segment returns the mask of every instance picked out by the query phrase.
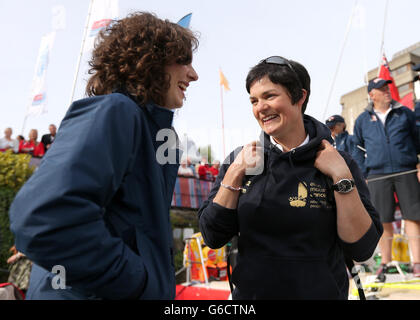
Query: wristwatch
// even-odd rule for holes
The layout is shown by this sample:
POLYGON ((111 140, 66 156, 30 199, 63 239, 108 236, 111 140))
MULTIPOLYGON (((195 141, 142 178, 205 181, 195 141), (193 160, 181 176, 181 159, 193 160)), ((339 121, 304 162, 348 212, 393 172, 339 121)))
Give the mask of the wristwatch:
POLYGON ((341 193, 348 193, 352 191, 354 189, 355 185, 354 180, 352 179, 342 179, 340 180, 332 186, 333 190, 338 192, 341 193))

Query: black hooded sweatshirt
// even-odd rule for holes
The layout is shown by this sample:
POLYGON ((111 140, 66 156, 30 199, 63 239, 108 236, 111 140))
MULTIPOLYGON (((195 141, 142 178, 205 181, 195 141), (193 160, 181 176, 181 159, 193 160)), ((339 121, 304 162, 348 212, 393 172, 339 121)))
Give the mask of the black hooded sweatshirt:
POLYGON ((370 201, 369 192, 361 172, 353 159, 346 152, 340 152, 350 169, 361 199, 373 222, 364 236, 355 243, 347 243, 341 240, 337 234, 336 207, 332 186, 332 180, 313 166, 321 141, 325 139, 331 141, 330 129, 310 116, 304 115, 304 124, 306 132, 311 137, 307 144, 287 152, 282 152, 270 142, 269 136, 263 132, 260 139, 264 147, 264 169, 262 174, 251 176, 245 176, 243 183, 246 193, 240 192, 237 209, 229 209, 212 202, 228 168, 242 147, 231 153, 222 166, 208 200, 204 202, 198 212, 200 229, 206 244, 212 248, 223 247, 233 236, 238 235, 238 260, 232 275, 232 280, 236 287, 233 293, 233 299, 347 299, 349 285, 344 256, 357 261, 367 260, 373 253, 383 231, 378 214, 370 201))

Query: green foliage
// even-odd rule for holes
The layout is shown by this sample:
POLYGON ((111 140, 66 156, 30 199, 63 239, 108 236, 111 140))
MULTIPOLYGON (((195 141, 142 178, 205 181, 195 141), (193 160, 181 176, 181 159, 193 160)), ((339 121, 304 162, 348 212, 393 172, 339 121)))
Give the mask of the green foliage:
MULTIPOLYGON (((10 230, 9 211, 10 206, 17 192, 32 174, 34 169, 28 166, 31 158, 29 155, 21 154, 16 155, 9 151, 4 153, 0 153, 0 269, 4 270, 8 270, 7 260, 11 253, 9 249, 13 246, 14 242, 13 235, 10 230)), ((7 274, 6 274, 0 270, 0 282, 3 282, 7 280, 7 274)))
POLYGON ((5 187, 0 187, 0 269, 2 269, 2 272, 0 272, 0 282, 5 282, 7 279, 7 275, 4 270, 8 270, 7 259, 11 256, 11 252, 9 250, 14 244, 13 234, 10 230, 10 225, 8 213, 11 204, 13 200, 16 193, 13 189, 5 187))
POLYGON ((211 145, 206 145, 208 146, 203 146, 199 147, 198 151, 202 157, 206 158, 209 164, 212 164, 215 159, 215 154, 212 149, 211 145))
POLYGON ((33 168, 29 167, 29 162, 32 156, 25 154, 13 154, 11 150, 9 150, 3 153, 0 153, 0 188, 6 187, 16 191, 17 192, 20 188, 32 174, 34 170, 33 168))
POLYGON ((170 216, 172 228, 193 228, 195 232, 199 232, 198 220, 197 215, 197 210, 191 209, 190 210, 186 209, 182 210, 172 209, 170 212, 170 216))

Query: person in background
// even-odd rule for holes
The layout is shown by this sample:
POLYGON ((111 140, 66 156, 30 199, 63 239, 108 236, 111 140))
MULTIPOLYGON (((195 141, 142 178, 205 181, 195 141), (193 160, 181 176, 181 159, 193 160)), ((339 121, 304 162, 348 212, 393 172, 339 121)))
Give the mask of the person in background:
POLYGON ((54 141, 56 136, 57 130, 56 126, 54 124, 50 124, 49 127, 49 131, 50 133, 42 136, 41 141, 42 142, 44 146, 44 147, 46 153, 51 146, 51 145, 54 141))
POLYGON ((0 139, 0 151, 5 151, 11 149, 14 153, 18 153, 19 149, 19 144, 18 140, 12 138, 12 128, 8 127, 10 128, 6 128, 4 132, 5 136, 4 137, 0 139))
POLYGON ((377 212, 370 202, 368 189, 359 168, 347 153, 336 150, 331 144, 331 132, 324 124, 309 116, 304 114, 310 93, 310 77, 305 67, 299 63, 279 56, 274 56, 263 60, 250 70, 246 79, 246 85, 253 114, 262 131, 259 140, 238 148, 225 159, 209 196, 198 211, 199 226, 206 244, 213 249, 223 246, 234 236, 238 236, 238 252, 237 263, 232 275, 232 281, 236 286, 232 294, 232 299, 320 299, 348 300, 349 282, 346 266, 348 260, 364 261, 371 256, 382 233, 382 227, 377 212))
POLYGON ((178 176, 187 177, 195 177, 193 170, 187 165, 187 159, 182 159, 181 162, 180 166, 178 170, 178 176))
POLYGON ((405 228, 413 258, 412 264, 414 276, 420 277, 420 171, 420 164, 417 156, 420 152, 420 145, 416 130, 416 121, 414 112, 392 99, 389 87, 390 80, 375 78, 368 83, 368 92, 371 100, 364 112, 359 115, 355 122, 354 133, 355 144, 366 150, 366 154, 359 148, 355 148, 354 158, 358 163, 368 181, 376 179, 368 183, 373 204, 378 211, 384 228, 384 232, 379 244, 382 260, 382 264, 377 273, 379 282, 383 276, 387 271, 387 265, 392 259, 393 222, 396 205, 394 195, 394 191, 397 195, 403 220, 405 220, 405 228))
POLYGON ((21 141, 19 145, 19 153, 26 153, 30 154, 35 157, 43 157, 45 153, 44 145, 41 143, 37 141, 38 135, 38 131, 35 129, 31 129, 29 133, 29 140, 25 141, 25 140, 21 141))
POLYGON ((213 182, 216 179, 219 173, 220 163, 220 161, 216 160, 215 160, 212 165, 208 170, 209 171, 210 171, 213 177, 213 182))
POLYGON ((198 45, 198 40, 192 31, 169 21, 157 18, 153 13, 135 12, 124 18, 112 22, 98 34, 90 63, 89 78, 86 89, 87 98, 73 102, 61 123, 55 140, 38 169, 18 192, 10 208, 10 227, 15 236, 16 249, 24 254, 33 262, 27 298, 39 300, 82 299, 175 299, 175 277, 172 236, 169 212, 178 170, 180 153, 176 134, 172 129, 174 111, 182 107, 190 84, 199 78, 192 65, 193 53, 198 45), (162 134, 168 135, 173 144, 157 138, 162 134), (166 152, 170 159, 161 159, 166 152), (60 278, 65 272, 65 284, 60 278))
MULTIPOLYGON (((416 126, 418 139, 420 140, 420 97, 416 97, 416 103, 414 108, 416 119, 416 126)), ((412 70, 416 72, 417 72, 417 74, 414 78, 413 81, 414 83, 418 81, 420 81, 420 62, 419 64, 412 66, 412 70)))
POLYGON ((198 175, 196 167, 189 157, 187 157, 186 160, 187 161, 187 165, 192 171, 195 178, 198 178, 198 175))
POLYGON ((212 175, 210 171, 209 170, 210 167, 209 167, 207 159, 204 157, 203 156, 199 166, 198 167, 198 173, 199 179, 204 180, 212 180, 212 175))
POLYGON ((352 135, 349 135, 346 129, 346 125, 345 121, 343 117, 339 115, 333 115, 326 120, 326 124, 329 128, 331 130, 331 134, 334 141, 334 146, 337 150, 344 151, 352 155, 355 146, 354 144, 352 135))
POLYGON ((25 141, 25 139, 23 135, 19 135, 18 134, 17 139, 20 145, 21 141, 25 141))
POLYGON ((32 264, 30 260, 22 253, 16 250, 15 246, 11 246, 10 250, 13 254, 7 259, 7 263, 10 265, 9 272, 9 276, 7 281, 15 285, 26 294, 29 284, 30 275, 32 264))

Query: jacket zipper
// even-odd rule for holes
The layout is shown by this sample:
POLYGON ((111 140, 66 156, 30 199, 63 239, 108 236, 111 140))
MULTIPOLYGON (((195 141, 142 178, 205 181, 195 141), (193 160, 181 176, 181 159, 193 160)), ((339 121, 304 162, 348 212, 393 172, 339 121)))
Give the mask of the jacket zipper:
POLYGON ((383 125, 386 138, 387 145, 390 162, 391 166, 391 170, 394 171, 394 166, 393 162, 392 153, 390 149, 390 140, 387 128, 387 124, 389 121, 391 114, 392 112, 393 114, 393 110, 391 110, 388 114, 388 116, 386 117, 384 125, 383 125))

